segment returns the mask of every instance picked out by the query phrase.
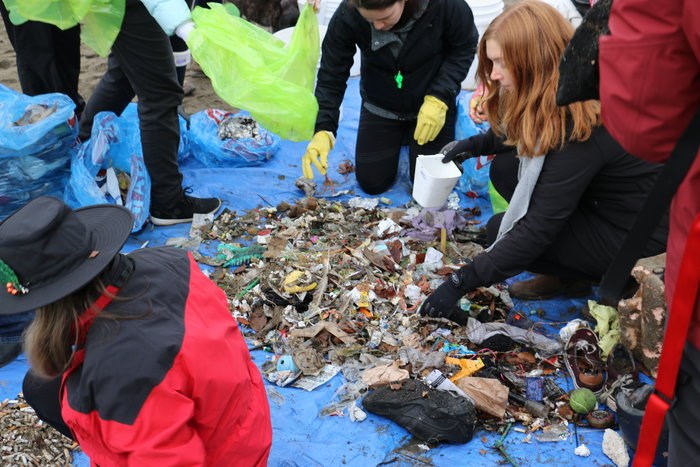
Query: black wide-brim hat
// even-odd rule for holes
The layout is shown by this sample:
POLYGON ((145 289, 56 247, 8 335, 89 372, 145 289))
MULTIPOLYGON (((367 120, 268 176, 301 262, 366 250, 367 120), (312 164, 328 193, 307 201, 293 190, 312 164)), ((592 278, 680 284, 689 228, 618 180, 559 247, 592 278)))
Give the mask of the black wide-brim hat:
POLYGON ((98 276, 119 252, 128 238, 133 226, 133 217, 129 210, 121 206, 108 204, 91 206, 72 210, 59 199, 50 197, 40 197, 33 200, 0 223, 0 277, 4 280, 0 287, 0 316, 33 310, 54 302, 78 290, 98 276))

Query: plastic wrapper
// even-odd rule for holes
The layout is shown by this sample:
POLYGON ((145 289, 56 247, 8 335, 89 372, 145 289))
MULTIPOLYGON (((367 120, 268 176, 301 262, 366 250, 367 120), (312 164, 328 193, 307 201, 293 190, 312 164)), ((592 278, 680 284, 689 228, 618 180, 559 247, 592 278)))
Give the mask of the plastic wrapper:
POLYGON ((231 127, 224 127, 229 122, 235 123, 236 118, 246 118, 247 114, 242 112, 235 114, 216 109, 208 109, 195 113, 190 118, 190 127, 187 138, 193 157, 207 167, 241 167, 261 165, 271 158, 280 148, 280 138, 276 135, 257 125, 254 136, 238 132, 231 131, 231 127))
POLYGON ((188 37, 187 44, 195 60, 210 79, 218 96, 233 107, 248 111, 265 128, 288 140, 303 141, 312 138, 318 107, 313 91, 316 69, 320 51, 320 39, 317 19, 311 7, 303 8, 288 45, 263 29, 227 12, 221 4, 211 3, 208 9, 194 8, 193 18, 197 26, 188 37))
POLYGON ((0 174, 0 218, 4 218, 33 198, 44 195, 50 195, 61 197, 67 180, 70 160, 70 151, 76 142, 77 124, 74 112, 74 103, 67 96, 60 94, 48 94, 31 97, 19 93, 0 85, 0 174))

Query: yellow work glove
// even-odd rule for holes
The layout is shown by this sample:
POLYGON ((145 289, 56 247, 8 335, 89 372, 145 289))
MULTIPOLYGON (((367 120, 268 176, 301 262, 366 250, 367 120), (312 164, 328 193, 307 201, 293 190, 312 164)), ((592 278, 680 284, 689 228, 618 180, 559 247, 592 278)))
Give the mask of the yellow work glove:
POLYGON ((414 134, 414 138, 419 145, 423 145, 435 139, 443 127, 445 122, 447 107, 445 103, 433 96, 427 95, 418 113, 417 122, 414 134))
POLYGON ((325 175, 327 171, 327 164, 328 154, 333 147, 335 142, 335 137, 330 131, 320 131, 315 133, 306 150, 302 158, 302 168, 304 177, 308 179, 313 179, 314 175, 311 165, 315 166, 321 175, 325 175))

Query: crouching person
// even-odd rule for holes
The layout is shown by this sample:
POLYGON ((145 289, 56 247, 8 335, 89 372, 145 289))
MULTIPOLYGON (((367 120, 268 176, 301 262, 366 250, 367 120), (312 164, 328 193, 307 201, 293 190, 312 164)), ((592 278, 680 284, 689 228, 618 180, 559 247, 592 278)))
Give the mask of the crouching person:
MULTIPOLYGON (((487 90, 483 103, 491 128, 488 132, 448 145, 442 162, 459 161, 482 154, 497 154, 490 169, 493 186, 510 202, 507 212, 492 217, 487 224, 489 248, 451 276, 422 305, 421 314, 435 317, 446 317, 457 321, 464 318, 455 305, 463 295, 477 287, 499 282, 525 271, 536 273, 534 278, 511 285, 511 295, 521 299, 543 299, 558 295, 585 295, 591 292, 591 284, 601 279, 639 213, 661 170, 661 165, 641 161, 623 150, 601 123, 599 102, 591 100, 558 107, 555 100, 560 58, 575 29, 554 8, 542 2, 524 1, 510 6, 489 25, 479 42, 477 75, 487 90)), ((666 218, 658 227, 642 253, 643 258, 664 252, 669 226, 666 218)))
POLYGON ((0 223, 0 264, 8 290, 0 296, 0 314, 11 314, 36 309, 36 316, 25 335, 25 350, 31 366, 22 386, 26 399, 40 418, 77 442, 94 464, 105 466, 120 465, 266 465, 271 445, 270 413, 263 382, 227 304, 225 294, 203 274, 189 252, 168 247, 137 250, 128 255, 119 253, 132 228, 132 216, 126 209, 113 205, 92 206, 73 211, 56 198, 38 197, 0 223))

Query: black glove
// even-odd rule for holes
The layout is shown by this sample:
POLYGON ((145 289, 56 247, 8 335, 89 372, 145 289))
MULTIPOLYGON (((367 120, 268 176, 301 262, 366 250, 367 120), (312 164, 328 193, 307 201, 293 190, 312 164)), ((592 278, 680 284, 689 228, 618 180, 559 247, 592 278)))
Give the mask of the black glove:
POLYGON ((441 284, 422 304, 420 310, 421 316, 438 317, 446 318, 461 324, 466 323, 467 313, 457 308, 458 301, 468 292, 476 287, 474 274, 470 263, 451 274, 447 280, 441 284))
POLYGON ((440 152, 445 155, 444 156, 441 163, 448 163, 452 161, 460 163, 469 158, 477 156, 479 154, 474 154, 474 144, 470 138, 462 140, 454 141, 444 146, 440 152))

